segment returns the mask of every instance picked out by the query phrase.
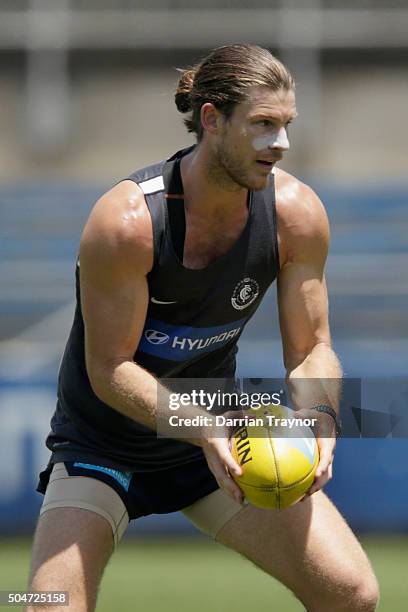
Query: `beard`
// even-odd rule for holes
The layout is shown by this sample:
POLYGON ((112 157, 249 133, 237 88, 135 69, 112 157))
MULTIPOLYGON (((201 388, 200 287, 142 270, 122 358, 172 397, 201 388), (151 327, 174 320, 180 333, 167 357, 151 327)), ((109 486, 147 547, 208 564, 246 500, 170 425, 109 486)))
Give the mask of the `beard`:
POLYGON ((266 187, 268 180, 268 176, 257 178, 251 174, 248 162, 245 162, 234 147, 228 145, 224 139, 218 145, 214 153, 214 157, 210 166, 210 176, 213 181, 218 186, 228 191, 239 191, 243 188, 250 190, 261 190, 266 187))

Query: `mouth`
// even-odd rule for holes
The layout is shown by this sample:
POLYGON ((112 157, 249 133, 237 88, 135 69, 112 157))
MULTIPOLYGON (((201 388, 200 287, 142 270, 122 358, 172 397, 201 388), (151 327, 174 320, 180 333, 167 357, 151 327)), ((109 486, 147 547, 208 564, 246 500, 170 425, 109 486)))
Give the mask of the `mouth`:
POLYGON ((256 162, 262 166, 265 166, 265 168, 272 168, 272 166, 282 159, 282 155, 277 155, 271 159, 257 159, 256 162))
POLYGON ((283 157, 277 157, 272 160, 256 160, 256 163, 263 167, 268 169, 271 170, 275 163, 279 161, 283 157))

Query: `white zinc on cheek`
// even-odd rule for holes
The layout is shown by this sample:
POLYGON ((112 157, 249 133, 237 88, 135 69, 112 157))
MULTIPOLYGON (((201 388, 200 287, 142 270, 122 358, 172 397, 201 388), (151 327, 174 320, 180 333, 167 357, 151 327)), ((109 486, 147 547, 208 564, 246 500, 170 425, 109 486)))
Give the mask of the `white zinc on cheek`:
POLYGON ((284 127, 272 132, 266 136, 258 137, 252 140, 252 146, 256 151, 260 151, 264 149, 278 147, 287 150, 290 148, 286 130, 284 127))

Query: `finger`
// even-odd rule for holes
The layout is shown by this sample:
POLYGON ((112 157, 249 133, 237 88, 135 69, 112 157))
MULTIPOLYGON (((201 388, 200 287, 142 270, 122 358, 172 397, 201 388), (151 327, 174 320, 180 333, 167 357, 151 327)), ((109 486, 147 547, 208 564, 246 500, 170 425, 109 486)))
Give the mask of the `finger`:
POLYGON ((223 490, 228 494, 236 501, 240 504, 242 504, 244 499, 243 493, 233 480, 228 476, 219 479, 218 483, 223 490))
POLYGON ((234 459, 230 452, 229 451, 225 453, 222 453, 220 456, 222 460, 226 466, 230 474, 234 476, 241 476, 243 472, 242 468, 239 465, 234 459))
POLYGON ((243 499, 243 495, 241 490, 229 474, 225 465, 218 458, 209 462, 209 466, 220 487, 234 499, 240 503, 242 503, 243 499))
POLYGON ((307 496, 311 496, 318 491, 324 486, 324 479, 322 478, 317 480, 316 480, 312 486, 307 493, 307 496))
POLYGON ((320 477, 316 478, 313 484, 309 490, 307 494, 312 495, 316 492, 324 487, 331 478, 332 476, 331 467, 331 463, 328 468, 320 477))
POLYGON ((330 445, 320 439, 319 449, 320 453, 320 458, 318 466, 316 470, 316 474, 315 475, 318 479, 328 468, 332 460, 332 448, 330 443, 330 445))
POLYGON ((331 462, 331 453, 326 450, 324 450, 324 451, 320 456, 319 464, 318 464, 315 475, 317 479, 318 478, 325 472, 326 472, 331 462))
POLYGON ((243 494, 238 486, 232 479, 229 475, 218 476, 217 481, 221 489, 222 489, 236 501, 241 504, 243 503, 243 494))
POLYGON ((226 438, 219 438, 216 445, 211 450, 211 456, 216 456, 218 461, 219 460, 224 463, 231 475, 236 476, 241 476, 243 472, 242 468, 238 464, 233 457, 230 450, 229 440, 226 438))
POLYGON ((327 481, 327 479, 322 477, 322 478, 315 482, 309 490, 307 494, 309 496, 313 495, 315 493, 323 488, 327 481))

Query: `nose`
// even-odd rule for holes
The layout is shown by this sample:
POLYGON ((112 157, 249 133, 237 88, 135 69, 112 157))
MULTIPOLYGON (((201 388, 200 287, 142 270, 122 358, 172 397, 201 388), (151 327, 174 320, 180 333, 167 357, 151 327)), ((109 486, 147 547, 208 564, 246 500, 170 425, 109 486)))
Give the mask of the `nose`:
POLYGON ((289 150, 290 146, 289 142, 286 128, 282 125, 275 133, 269 145, 270 148, 277 148, 281 150, 289 150))

